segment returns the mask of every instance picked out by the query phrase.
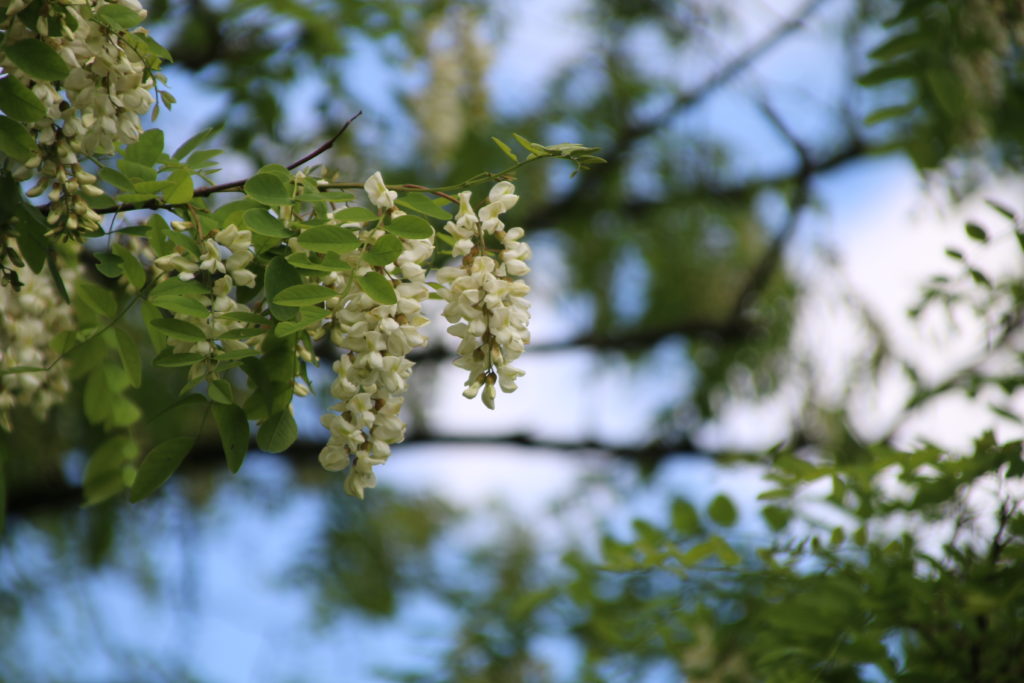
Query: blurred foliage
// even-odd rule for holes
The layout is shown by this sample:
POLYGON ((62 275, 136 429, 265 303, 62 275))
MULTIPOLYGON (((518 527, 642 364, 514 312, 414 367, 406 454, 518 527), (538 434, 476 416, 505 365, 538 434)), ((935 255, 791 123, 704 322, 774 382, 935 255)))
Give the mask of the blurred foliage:
MULTIPOLYGON (((823 132, 772 114, 772 92, 752 97, 794 163, 761 168, 732 139, 732 124, 702 130, 689 118, 735 75, 764 57, 761 51, 719 58, 707 73, 681 76, 693 55, 743 23, 721 3, 593 0, 576 17, 585 48, 517 108, 488 102, 488 46, 500 44, 513 7, 479 1, 192 0, 149 3, 153 27, 172 48, 178 69, 227 103, 208 123, 224 125, 221 144, 254 164, 291 159, 327 137, 358 108, 369 111, 334 160, 354 177, 386 160, 396 181, 404 174, 445 183, 502 161, 489 136, 512 129, 541 142, 557 132, 603 148, 610 164, 566 183, 536 173, 518 179, 524 201, 512 218, 547 236, 565 271, 555 275, 589 306, 590 318, 574 342, 639 358, 664 342, 683 348, 693 368, 693 385, 681 389, 650 436, 651 443, 686 443, 730 399, 770 394, 801 368, 789 345, 800 292, 778 258, 811 196, 815 176, 879 150, 904 152, 925 173, 965 162, 1017 174, 1024 137, 1020 60, 1024 11, 1017 0, 876 0, 839 15, 830 28, 850 52, 846 88, 821 110, 835 125, 823 132), (423 152, 394 160, 388 136, 416 134, 423 152), (666 51, 654 69, 637 36, 666 51)), ((817 402, 812 389, 787 438, 774 450, 721 459, 759 468, 774 487, 760 495, 759 519, 751 519, 743 500, 720 496, 702 509, 677 495, 657 519, 639 519, 628 532, 605 533, 597 551, 584 540, 561 557, 522 524, 513 524, 452 564, 466 544, 451 537, 465 520, 439 501, 389 494, 361 503, 342 498, 299 465, 295 480, 255 485, 235 505, 261 508, 292 499, 329 500, 310 544, 287 570, 286 585, 306 587, 321 627, 352 613, 379 620, 395 616, 410 597, 427 591, 459 620, 431 671, 388 671, 394 679, 413 681, 629 681, 686 676, 689 681, 1018 681, 1024 679, 1024 511, 1020 510, 1021 444, 984 433, 969 452, 951 453, 935 445, 898 449, 891 432, 869 438, 852 427, 848 406, 817 402), (537 646, 553 639, 575 667, 566 679, 537 646)), ((40 425, 24 414, 0 444, 10 517, 0 559, 0 680, 49 680, 9 646, 30 615, 43 611, 55 587, 111 572, 132 587, 160 593, 160 572, 146 542, 166 531, 167 517, 183 525, 202 525, 227 486, 205 467, 220 456, 208 424, 177 488, 148 507, 126 508, 119 500, 77 511, 82 455, 101 445, 82 410, 82 380, 75 400, 40 425)), ((998 418, 1020 422, 1011 402, 1024 380, 1020 367, 1024 272, 987 273, 963 250, 952 250, 955 273, 929 282, 915 316, 937 307, 978 315, 991 333, 980 359, 932 383, 873 330, 876 355, 845 396, 865 395, 880 375, 895 368, 912 387, 897 424, 934 399, 955 394, 988 402, 998 418)), ((186 651, 158 661, 138 652, 121 658, 123 680, 190 680, 186 651)), ((137 434, 146 444, 198 430, 202 418, 184 411, 137 434)), ((997 248, 998 226, 971 224, 966 233, 979 247, 997 248)), ((811 2, 778 35, 805 30, 808 13, 842 3, 811 2)), ((173 396, 129 393, 148 414, 173 396)), ((999 204, 1014 240, 1024 233, 1018 212, 999 204)), ((624 492, 643 496, 644 483, 624 492)))
POLYGON ((902 101, 880 108, 866 118, 871 124, 893 119, 908 127, 899 143, 919 166, 930 169, 939 165, 953 152, 969 147, 985 152, 985 161, 1009 163, 1010 167, 1020 166, 1024 128, 1015 114, 1024 104, 1024 84, 1021 80, 1021 43, 1024 38, 1024 7, 1015 0, 972 0, 965 2, 926 0, 900 3, 885 25, 891 31, 884 42, 872 50, 873 67, 857 79, 863 85, 909 84, 910 88, 898 88, 902 101))

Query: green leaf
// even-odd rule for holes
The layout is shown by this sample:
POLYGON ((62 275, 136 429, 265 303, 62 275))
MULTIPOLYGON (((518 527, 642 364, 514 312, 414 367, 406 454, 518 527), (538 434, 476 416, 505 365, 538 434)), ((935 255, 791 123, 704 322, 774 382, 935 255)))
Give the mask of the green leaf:
POLYGON ((7 499, 7 489, 5 471, 5 459, 0 452, 0 535, 4 534, 3 533, 5 523, 7 499))
POLYGON ((148 299, 150 303, 165 310, 186 315, 197 318, 206 318, 212 314, 206 307, 197 300, 183 296, 175 295, 167 295, 165 296, 152 296, 148 299))
POLYGON ((919 109, 919 105, 915 104, 901 105, 884 107, 876 110, 865 117, 864 121, 865 125, 873 125, 878 123, 907 115, 919 109))
POLYGON ((388 278, 375 271, 372 271, 358 278, 357 282, 362 290, 374 300, 381 304, 392 305, 397 303, 397 296, 393 286, 388 278))
POLYGON ((433 236, 434 231, 430 224, 425 220, 417 216, 406 215, 393 219, 389 225, 385 225, 385 229, 389 232, 400 237, 408 239, 428 239, 433 236))
POLYGON ((531 142, 524 137, 514 132, 513 136, 520 145, 529 152, 537 156, 548 156, 547 150, 542 146, 536 143, 531 142))
POLYGON ((233 389, 231 383, 224 379, 209 380, 208 387, 208 396, 218 404, 234 405, 234 398, 233 389))
POLYGON ((171 318, 161 318, 149 322, 149 326, 163 333, 167 336, 172 338, 196 342, 206 340, 206 335, 201 329, 194 325, 185 321, 171 318))
POLYGON ((222 126, 216 126, 200 132, 190 138, 184 143, 176 149, 172 156, 178 160, 182 160, 200 145, 207 141, 217 134, 220 130, 222 126))
POLYGON ((880 61, 888 61, 900 55, 928 45, 929 37, 918 32, 895 35, 869 54, 869 58, 880 61))
POLYGON ((344 202, 351 201, 355 198, 353 194, 347 192, 331 190, 321 192, 315 191, 309 191, 301 193, 296 199, 297 201, 310 202, 344 202))
POLYGON ((172 185, 163 191, 165 201, 169 204, 183 204, 188 202, 194 197, 194 185, 190 172, 185 169, 178 169, 170 176, 168 180, 172 185))
POLYGON ((163 154, 164 144, 164 135, 161 129, 150 129, 141 134, 138 140, 125 147, 124 154, 124 159, 142 166, 151 167, 147 170, 153 171, 153 178, 143 178, 147 180, 155 179, 155 170, 151 168, 158 162, 163 154))
POLYGON ((258 174, 265 174, 275 176, 283 183, 288 184, 292 182, 292 177, 290 172, 283 164, 274 163, 263 165, 258 171, 258 174))
POLYGON ((145 34, 137 33, 130 33, 122 36, 122 40, 130 44, 141 53, 147 54, 160 60, 170 62, 174 62, 169 51, 150 36, 145 34))
POLYGON ((244 183, 244 190, 246 195, 263 204, 270 206, 282 206, 291 204, 291 196, 284 182, 274 174, 268 173, 258 173, 244 183))
POLYGON ((690 503, 682 499, 677 499, 673 501, 671 510, 672 524, 673 528, 680 533, 686 535, 691 535, 697 533, 700 529, 700 523, 696 512, 690 503))
POLYGON ((338 223, 356 222, 361 223, 378 220, 379 217, 377 213, 363 207, 351 207, 334 212, 334 220, 338 223))
POLYGON ((197 151, 189 155, 185 162, 188 167, 194 169, 206 169, 216 167, 217 163, 216 158, 224 152, 220 149, 208 149, 197 151))
POLYGON ((142 319, 145 324, 147 333, 155 352, 159 353, 164 350, 167 345, 166 337, 150 326, 149 323, 154 320, 162 318, 162 316, 159 310, 147 301, 143 300, 140 307, 142 319))
POLYGON ((169 439, 151 449, 142 462, 129 493, 129 499, 133 504, 149 496, 161 487, 179 467, 191 449, 194 443, 194 437, 183 436, 169 439))
POLYGON ((332 314, 331 310, 323 308, 310 307, 300 309, 299 314, 299 319, 296 321, 286 321, 278 323, 275 327, 274 332, 277 337, 284 337, 304 330, 311 325, 332 314))
POLYGON ((792 512, 784 508, 777 506, 766 506, 761 513, 766 522, 772 530, 777 532, 782 530, 789 522, 792 517, 792 512))
POLYGON ((282 221, 265 210, 261 209, 249 209, 244 215, 244 220, 246 225, 253 233, 273 238, 284 239, 291 237, 294 234, 286 228, 282 221))
POLYGON ((150 293, 150 298, 154 298, 166 296, 203 296, 209 293, 207 289, 200 283, 195 280, 190 280, 186 281, 179 278, 170 278, 154 286, 150 293))
POLYGON ((971 238, 977 241, 984 243, 988 242, 988 235, 985 229, 976 223, 972 222, 967 222, 965 226, 966 234, 971 238))
POLYGON ((111 398, 110 415, 104 425, 107 430, 114 428, 126 428, 137 422, 142 416, 142 412, 139 406, 122 394, 114 394, 111 398))
POLYGON ((880 66, 857 78, 857 82, 861 85, 866 86, 875 86, 893 80, 908 78, 913 78, 920 74, 920 67, 916 64, 910 61, 900 61, 880 66))
POLYGON ((264 317, 255 313, 244 311, 235 311, 222 313, 217 317, 228 320, 251 323, 258 325, 266 325, 269 321, 264 317))
POLYGON ((319 285, 305 284, 301 284, 288 287, 280 291, 273 299, 273 303, 283 306, 298 307, 313 305, 327 300, 338 295, 333 289, 319 285))
POLYGON ((498 146, 500 150, 514 162, 518 163, 519 159, 518 158, 508 145, 496 137, 491 136, 492 141, 498 146))
POLYGON ((166 348, 153 359, 154 365, 161 367, 183 367, 190 366, 204 359, 203 355, 196 353, 174 353, 170 348, 166 348))
POLYGON ((116 30, 124 30, 132 28, 138 25, 142 22, 142 17, 135 11, 125 6, 112 4, 101 7, 96 13, 97 18, 103 23, 116 30))
POLYGON ((288 408, 270 416, 261 426, 257 434, 257 446, 266 453, 279 453, 284 451, 296 441, 298 434, 297 425, 288 408))
POLYGON ((1016 215, 1014 211, 1005 205, 993 199, 985 199, 985 203, 1008 219, 1012 220, 1016 220, 1016 215))
POLYGON ((0 152, 17 161, 24 162, 34 155, 37 149, 34 139, 22 125, 11 118, 0 115, 0 152))
POLYGON ((714 551, 724 566, 734 566, 740 563, 741 559, 740 555, 735 551, 729 543, 719 536, 715 536, 708 540, 713 545, 714 551))
POLYGON ((35 80, 42 81, 59 81, 67 77, 70 72, 69 67, 55 50, 43 41, 30 39, 11 44, 5 45, 6 56, 20 69, 26 74, 35 80))
MULTIPOLYGON (((172 183, 168 180, 143 180, 135 183, 136 194, 154 198, 157 194, 161 194, 168 190, 172 189, 172 183)), ((125 200, 132 195, 122 195, 120 198, 125 200)))
POLYGON ((0 81, 0 107, 9 117, 22 122, 31 122, 45 117, 47 111, 45 106, 32 91, 12 75, 8 75, 0 81))
MULTIPOLYGON (((118 160, 118 167, 123 174, 128 177, 133 184, 140 182, 151 181, 155 181, 157 177, 157 171, 152 165, 140 162, 127 158, 122 158, 118 160)), ((122 196, 118 198, 123 201, 140 201, 143 199, 132 196, 122 196)), ((161 184, 158 188, 162 188, 161 184)), ((147 193, 140 193, 144 195, 147 193)))
POLYGON ((138 444, 127 435, 116 435, 103 442, 93 451, 86 465, 83 477, 83 487, 84 505, 91 506, 107 500, 125 488, 125 467, 134 461, 138 454, 138 444))
POLYGON ((720 525, 728 527, 736 523, 737 516, 737 512, 731 500, 726 496, 720 494, 713 499, 708 507, 708 513, 712 520, 720 525))
POLYGON ((400 240, 393 235, 387 234, 383 236, 363 254, 363 260, 367 263, 374 266, 383 266, 393 262, 402 252, 404 248, 400 240))
POLYGON ((255 357, 260 355, 258 350, 246 348, 244 349, 236 349, 222 352, 217 354, 218 361, 232 361, 255 357))
POLYGON ((110 415, 111 403, 109 399, 111 390, 107 382, 107 374, 102 364, 89 373, 84 386, 82 398, 82 407, 87 420, 92 424, 100 424, 110 415))
POLYGON ((228 467, 233 474, 238 472, 248 451, 249 437, 249 425, 244 413, 240 407, 232 404, 218 404, 212 406, 213 413, 219 432, 228 467))
POLYGON ((277 304, 273 301, 279 293, 289 287, 302 284, 302 278, 299 272, 284 260, 282 256, 277 256, 268 263, 264 279, 264 287, 272 316, 278 320, 294 320, 298 312, 293 308, 277 304))
POLYGON ((108 278, 113 279, 120 277, 123 273, 122 263, 120 258, 111 253, 103 252, 99 252, 94 255, 97 261, 96 270, 108 278))
POLYGON ((332 225, 321 225, 304 230, 299 236, 298 241, 301 246, 314 252, 344 254, 352 251, 359 247, 360 243, 351 230, 332 225))
MULTIPOLYGON (((13 213, 19 218, 17 241, 20 252, 26 263, 33 272, 40 273, 50 254, 50 245, 46 234, 49 228, 38 209, 24 202, 18 193, 18 204, 13 213)), ((62 292, 62 297, 67 300, 66 292, 62 292)))
POLYGON ((99 170, 98 177, 102 180, 125 192, 134 192, 134 185, 130 179, 121 172, 111 167, 103 167, 99 170))
MULTIPOLYGON (((450 220, 453 216, 443 209, 436 203, 421 193, 410 193, 399 198, 395 203, 403 208, 409 210, 442 220, 450 220)), ((448 200, 443 200, 446 204, 448 200)), ((395 220, 401 220, 401 217, 395 220)))
POLYGON ((142 379, 141 360, 138 345, 130 336, 127 332, 119 327, 115 327, 114 331, 122 364, 132 386, 138 388, 141 384, 142 379))
POLYGON ((135 255, 123 245, 116 243, 112 245, 112 253, 120 258, 123 272, 125 276, 133 287, 139 290, 143 289, 146 283, 146 271, 135 255))
POLYGON ((341 260, 339 256, 335 254, 326 254, 321 261, 312 261, 309 255, 304 253, 292 253, 285 257, 287 262, 297 268, 322 272, 332 272, 352 269, 351 265, 341 260))
POLYGON ((99 315, 111 318, 115 316, 117 312, 117 306, 114 294, 109 290, 97 284, 81 278, 76 285, 76 293, 80 299, 99 315))
POLYGON ((247 327, 229 330, 216 334, 216 339, 245 339, 264 334, 267 330, 266 326, 262 326, 257 328, 247 327))

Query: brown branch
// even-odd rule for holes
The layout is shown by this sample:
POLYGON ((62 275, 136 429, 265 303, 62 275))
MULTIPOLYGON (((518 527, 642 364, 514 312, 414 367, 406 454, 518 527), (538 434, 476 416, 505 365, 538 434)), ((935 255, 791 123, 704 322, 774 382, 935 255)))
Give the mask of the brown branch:
MULTIPOLYGON (((522 433, 493 436, 438 434, 424 429, 410 434, 403 445, 478 445, 482 447, 503 446, 519 447, 528 452, 548 450, 592 457, 613 456, 631 461, 645 469, 651 469, 670 456, 703 457, 715 457, 723 454, 710 453, 702 450, 688 439, 682 438, 671 443, 653 442, 639 446, 609 444, 590 439, 558 441, 538 438, 522 433)), ((53 471, 47 480, 34 482, 31 486, 13 487, 8 491, 8 518, 22 517, 45 511, 82 505, 83 493, 80 485, 68 481, 59 469, 53 471)), ((190 452, 176 476, 209 472, 227 472, 219 439, 205 439, 190 452)), ((283 453, 270 456, 283 459, 295 466, 319 467, 317 457, 324 443, 306 439, 298 441, 283 453)), ((396 457, 406 457, 410 453, 402 453, 402 446, 397 446, 396 457)), ((249 447, 252 453, 259 453, 254 439, 249 447)))
POLYGON ((828 0, 808 0, 791 17, 694 87, 679 93, 671 104, 662 113, 647 120, 622 127, 618 132, 613 144, 604 148, 601 153, 608 163, 587 172, 570 192, 559 199, 536 211, 523 221, 526 225, 535 226, 550 223, 578 201, 592 197, 594 188, 600 179, 619 166, 619 162, 635 144, 648 135, 665 127, 671 120, 699 103, 739 75, 761 56, 769 51, 790 34, 802 26, 808 17, 828 0))
POLYGON ((790 209, 786 222, 773 240, 752 272, 735 300, 729 319, 737 322, 742 319, 746 311, 754 302, 767 285, 781 260, 785 248, 795 234, 802 211, 808 200, 809 183, 811 177, 805 167, 801 170, 796 191, 790 203, 790 209))
POLYGON ((342 126, 335 135, 315 150, 298 160, 287 166, 287 170, 292 170, 310 161, 331 148, 335 142, 347 129, 363 112, 360 110, 348 120, 342 126))
MULTIPOLYGON (((342 125, 336 134, 313 151, 287 166, 289 170, 295 169, 329 150, 337 140, 358 117, 362 115, 361 110, 342 125)), ((154 209, 167 208, 178 205, 165 203, 155 199, 140 204, 128 203, 95 210, 100 214, 107 214, 140 209, 154 209)), ((193 193, 193 197, 205 197, 216 193, 234 190, 243 187, 250 177, 243 179, 196 188, 193 193)))
MULTIPOLYGON (((803 173, 815 176, 840 168, 849 163, 860 159, 874 149, 858 137, 852 136, 831 151, 817 158, 810 152, 807 164, 779 172, 751 177, 728 183, 717 183, 713 181, 700 181, 689 187, 674 189, 671 196, 674 203, 683 204, 703 199, 709 199, 719 202, 731 202, 748 198, 761 191, 786 186, 803 173)), ((643 217, 646 213, 664 208, 666 204, 663 200, 641 199, 622 203, 623 213, 635 217, 643 217)), ((547 225, 531 226, 531 232, 551 228, 547 225)))

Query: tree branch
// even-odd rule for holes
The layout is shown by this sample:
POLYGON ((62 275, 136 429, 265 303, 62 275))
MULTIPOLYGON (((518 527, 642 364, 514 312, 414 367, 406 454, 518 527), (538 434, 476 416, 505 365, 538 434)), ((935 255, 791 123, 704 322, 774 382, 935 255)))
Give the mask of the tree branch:
MULTIPOLYGON (((409 434, 403 445, 396 447, 395 457, 408 457, 403 451, 405 445, 444 445, 515 446, 530 451, 552 450, 592 457, 613 456, 633 462, 648 471, 670 456, 711 457, 722 455, 703 451, 686 437, 672 442, 653 442, 640 446, 629 446, 604 443, 592 439, 570 440, 548 440, 521 433, 491 436, 477 435, 440 434, 427 430, 419 430, 409 434)), ((74 507, 82 504, 83 494, 80 485, 68 481, 60 470, 55 470, 48 479, 8 490, 7 514, 9 518, 30 515, 48 510, 74 507)), ((223 451, 218 438, 203 440, 194 447, 175 476, 214 471, 226 472, 223 451)), ((302 438, 282 453, 274 455, 296 466, 319 467, 317 457, 325 443, 302 438)), ((254 439, 250 444, 250 452, 259 452, 254 439)))
POLYGON ((637 142, 654 132, 663 128, 675 117, 698 104, 721 87, 727 84, 798 28, 827 0, 808 0, 791 17, 693 88, 680 92, 669 106, 660 114, 643 121, 622 127, 617 133, 614 143, 601 151, 608 163, 585 174, 571 191, 559 199, 533 212, 523 223, 532 226, 548 224, 580 200, 592 196, 592 191, 600 179, 617 167, 619 162, 637 142))
MULTIPOLYGON (((361 109, 348 120, 342 126, 332 137, 313 151, 287 166, 290 171, 304 164, 330 149, 337 140, 358 117, 362 115, 361 109)), ((155 199, 140 204, 128 203, 95 210, 100 214, 107 214, 140 209, 152 209, 169 208, 177 205, 164 203, 159 200, 155 199)), ((251 178, 247 177, 243 179, 196 188, 193 193, 193 197, 205 197, 215 193, 234 190, 242 187, 251 178)))
POLYGON ((729 320, 736 321, 742 319, 746 311, 754 302, 763 290, 778 266, 785 248, 795 233, 803 209, 807 202, 811 176, 805 156, 805 163, 798 176, 798 185, 790 203, 789 214, 785 223, 763 255, 736 298, 729 320))

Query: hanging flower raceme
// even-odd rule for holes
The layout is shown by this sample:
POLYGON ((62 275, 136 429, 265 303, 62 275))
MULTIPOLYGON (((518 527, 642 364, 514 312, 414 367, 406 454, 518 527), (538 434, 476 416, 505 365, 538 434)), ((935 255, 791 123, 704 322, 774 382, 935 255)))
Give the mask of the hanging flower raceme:
POLYGON ((10 48, 0 52, 0 69, 12 81, 7 88, 19 92, 25 107, 22 118, 36 118, 23 122, 36 143, 36 151, 13 169, 16 180, 38 179, 28 196, 46 195, 50 201, 47 219, 54 233, 73 237, 98 227, 100 216, 88 206, 87 198, 102 195, 96 176, 84 169, 81 161, 96 154, 112 154, 119 145, 137 140, 143 129, 140 119, 154 104, 154 80, 150 62, 143 55, 147 52, 144 29, 127 30, 118 25, 96 21, 94 17, 106 6, 115 5, 132 11, 140 21, 147 15, 137 0, 72 0, 28 5, 24 0, 0 3, 0 27, 6 34, 3 42, 10 48))
MULTIPOLYGON (((327 302, 331 310, 330 339, 343 352, 333 366, 336 377, 329 390, 337 401, 320 421, 331 433, 318 459, 327 470, 339 471, 350 468, 344 485, 349 494, 362 498, 366 489, 375 486, 374 466, 384 463, 390 455, 392 445, 404 440, 405 426, 399 415, 413 364, 407 357, 410 351, 426 344, 427 340, 421 329, 428 321, 421 313, 422 303, 429 295, 423 264, 434 252, 431 239, 400 239, 401 252, 393 262, 380 266, 368 265, 356 251, 351 258, 352 270, 332 273, 322 283, 340 294, 327 302), (386 280, 395 291, 395 303, 382 303, 365 292, 358 283, 373 275, 386 280)), ((367 179, 364 188, 370 201, 391 219, 404 215, 394 204, 397 193, 387 189, 379 172, 367 179)), ((372 250, 388 233, 376 224, 368 229, 358 229, 356 234, 364 250, 372 250)))
MULTIPOLYGON (((152 262, 155 270, 188 282, 200 276, 212 282, 209 294, 195 299, 207 311, 203 316, 176 311, 172 316, 198 328, 205 338, 199 341, 169 338, 168 342, 175 353, 197 353, 203 356, 211 356, 217 347, 226 351, 258 347, 262 337, 254 336, 245 340, 223 337, 229 333, 246 327, 245 323, 226 314, 251 313, 250 309, 237 301, 232 292, 236 286, 252 286, 256 280, 255 274, 246 268, 255 256, 251 250, 252 234, 247 230, 240 230, 233 224, 221 229, 200 243, 200 256, 175 251, 157 258, 152 262)), ((212 361, 193 365, 189 378, 201 376, 213 369, 215 365, 212 361)), ((191 229, 191 223, 183 223, 185 229, 191 229)))
MULTIPOLYGON (((62 299, 49 273, 34 274, 28 267, 21 267, 18 274, 23 286, 17 293, 7 286, 0 289, 0 369, 7 370, 18 367, 27 368, 50 368, 45 372, 12 372, 0 376, 0 429, 11 431, 10 411, 17 407, 30 408, 37 419, 44 420, 51 407, 63 401, 70 389, 70 381, 65 366, 61 364, 49 367, 59 357, 50 344, 57 334, 74 329, 74 314, 71 306, 62 299)), ((70 258, 59 271, 67 292, 72 295, 80 269, 75 258, 70 258)))
POLYGON ((460 207, 454 221, 447 222, 445 229, 454 239, 453 255, 462 257, 462 265, 441 268, 437 278, 444 287, 440 295, 448 302, 443 314, 452 325, 447 330, 460 339, 455 365, 470 372, 464 396, 474 399, 479 392, 485 405, 493 409, 497 386, 505 392, 515 391, 517 378, 523 375, 523 371, 511 365, 522 353, 529 340, 529 304, 525 297, 529 290, 528 285, 520 278, 530 271, 525 262, 531 257, 530 247, 522 240, 525 233, 521 227, 507 229, 499 217, 512 208, 519 199, 511 182, 501 181, 490 190, 487 203, 476 213, 470 204, 471 194, 468 190, 459 194, 460 207))

